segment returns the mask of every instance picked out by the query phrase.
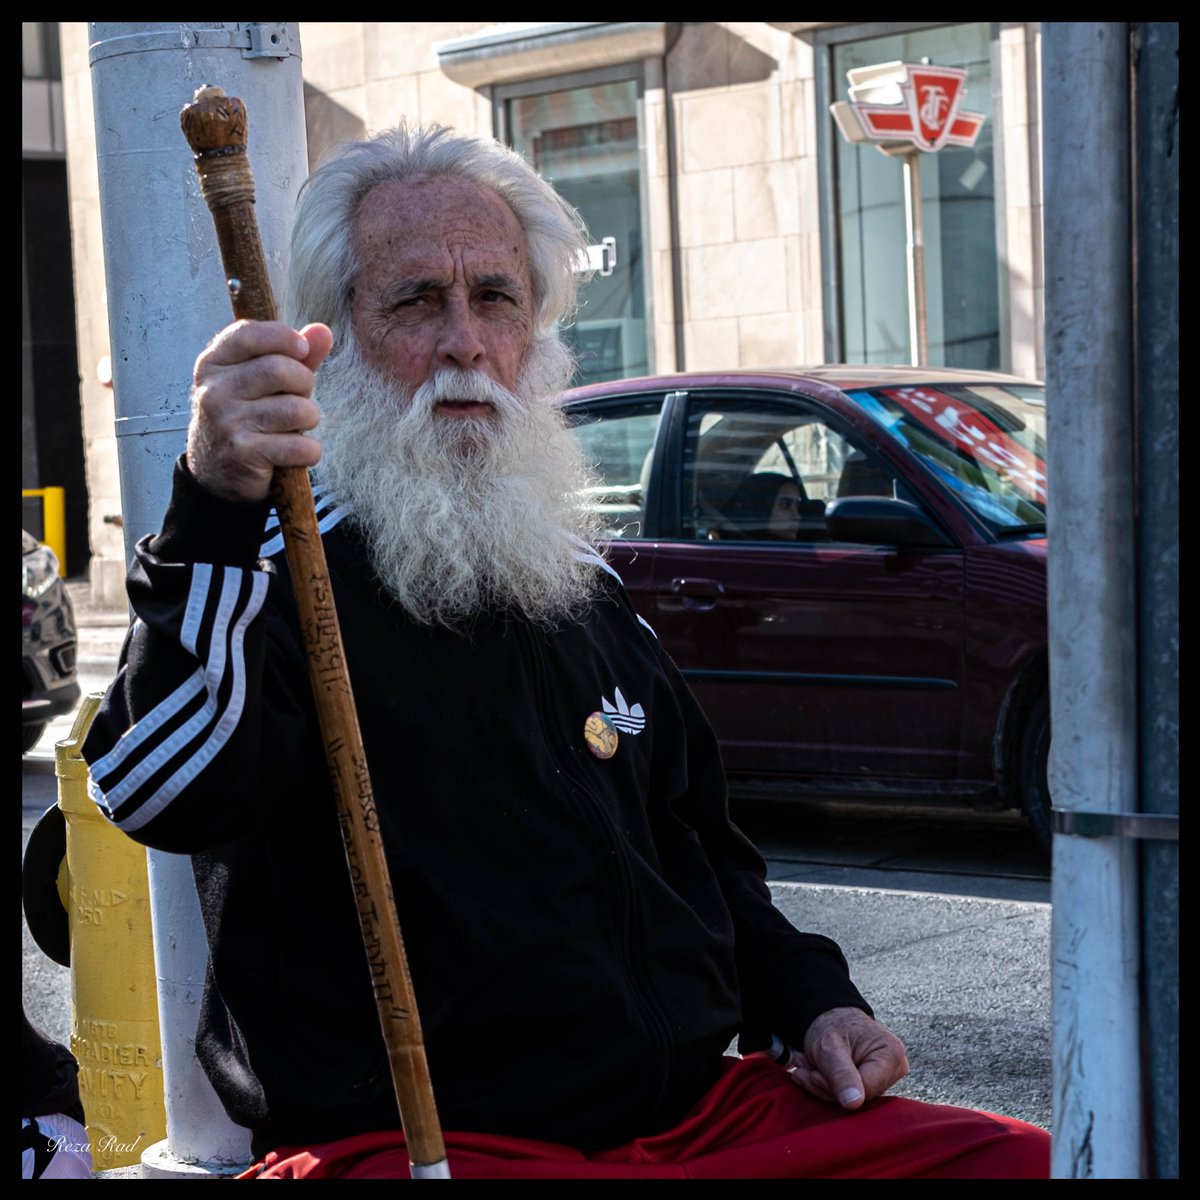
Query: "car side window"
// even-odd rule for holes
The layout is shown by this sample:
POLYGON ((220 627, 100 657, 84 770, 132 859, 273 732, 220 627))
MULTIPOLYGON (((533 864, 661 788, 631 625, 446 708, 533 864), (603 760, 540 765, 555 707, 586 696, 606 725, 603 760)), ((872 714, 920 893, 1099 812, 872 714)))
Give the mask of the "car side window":
POLYGON ((631 403, 603 404, 570 411, 569 418, 582 445, 585 458, 594 474, 594 479, 585 490, 585 502, 600 520, 598 536, 605 539, 628 539, 643 536, 645 532, 645 508, 655 441, 662 412, 663 397, 658 395, 631 403))
POLYGON ((686 424, 682 479, 683 536, 688 539, 816 542, 829 540, 824 516, 827 503, 844 495, 897 495, 897 484, 890 471, 875 456, 837 429, 815 408, 798 401, 758 397, 691 397, 686 424))

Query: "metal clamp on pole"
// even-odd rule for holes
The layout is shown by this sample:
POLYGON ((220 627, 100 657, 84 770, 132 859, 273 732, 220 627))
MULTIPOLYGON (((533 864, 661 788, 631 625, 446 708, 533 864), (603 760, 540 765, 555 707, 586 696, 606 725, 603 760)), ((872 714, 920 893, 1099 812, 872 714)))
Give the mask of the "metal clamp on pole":
POLYGON ((243 58, 285 58, 292 52, 289 39, 287 24, 282 22, 274 23, 254 22, 248 24, 249 48, 243 50, 243 58))
POLYGON ((1088 812, 1051 808, 1053 833, 1085 837, 1115 837, 1150 840, 1179 841, 1179 817, 1175 814, 1145 814, 1088 812))
POLYGON ((173 27, 161 29, 131 27, 132 32, 98 41, 89 48, 89 64, 93 65, 108 58, 159 51, 218 51, 228 49, 240 50, 244 59, 300 57, 299 40, 287 22, 225 22, 203 26, 173 27))

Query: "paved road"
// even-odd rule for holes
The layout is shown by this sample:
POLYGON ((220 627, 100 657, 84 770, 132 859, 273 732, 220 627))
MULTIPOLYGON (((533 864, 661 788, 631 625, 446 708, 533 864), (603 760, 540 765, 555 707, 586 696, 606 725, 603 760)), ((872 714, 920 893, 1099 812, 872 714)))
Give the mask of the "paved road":
POLYGON ((959 807, 854 803, 841 799, 804 799, 733 803, 734 817, 767 858, 772 880, 835 884, 1050 903, 1050 862, 1036 845, 1023 817, 1013 812, 975 812, 959 807))

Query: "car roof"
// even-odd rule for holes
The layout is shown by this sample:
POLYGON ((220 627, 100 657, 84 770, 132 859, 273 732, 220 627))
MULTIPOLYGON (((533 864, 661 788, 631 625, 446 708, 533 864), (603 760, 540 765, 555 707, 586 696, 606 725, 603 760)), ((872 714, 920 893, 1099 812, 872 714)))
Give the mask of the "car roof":
POLYGON ((943 386, 953 384, 1022 384, 1040 387, 1040 381, 999 372, 941 367, 920 367, 908 365, 823 364, 777 368, 745 368, 716 371, 692 371, 631 378, 582 386, 564 393, 563 400, 569 402, 612 393, 664 388, 682 390, 699 387, 781 386, 793 388, 808 381, 845 390, 864 387, 943 386))

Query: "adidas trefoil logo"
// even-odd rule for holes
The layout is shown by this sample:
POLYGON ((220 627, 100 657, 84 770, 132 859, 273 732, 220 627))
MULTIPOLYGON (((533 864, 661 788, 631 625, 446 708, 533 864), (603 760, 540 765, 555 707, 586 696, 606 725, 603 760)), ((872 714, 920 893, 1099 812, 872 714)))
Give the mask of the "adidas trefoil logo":
POLYGON ((602 709, 619 731, 635 736, 641 733, 645 726, 646 720, 643 707, 640 703, 628 706, 619 688, 614 692, 615 704, 602 695, 602 709))

